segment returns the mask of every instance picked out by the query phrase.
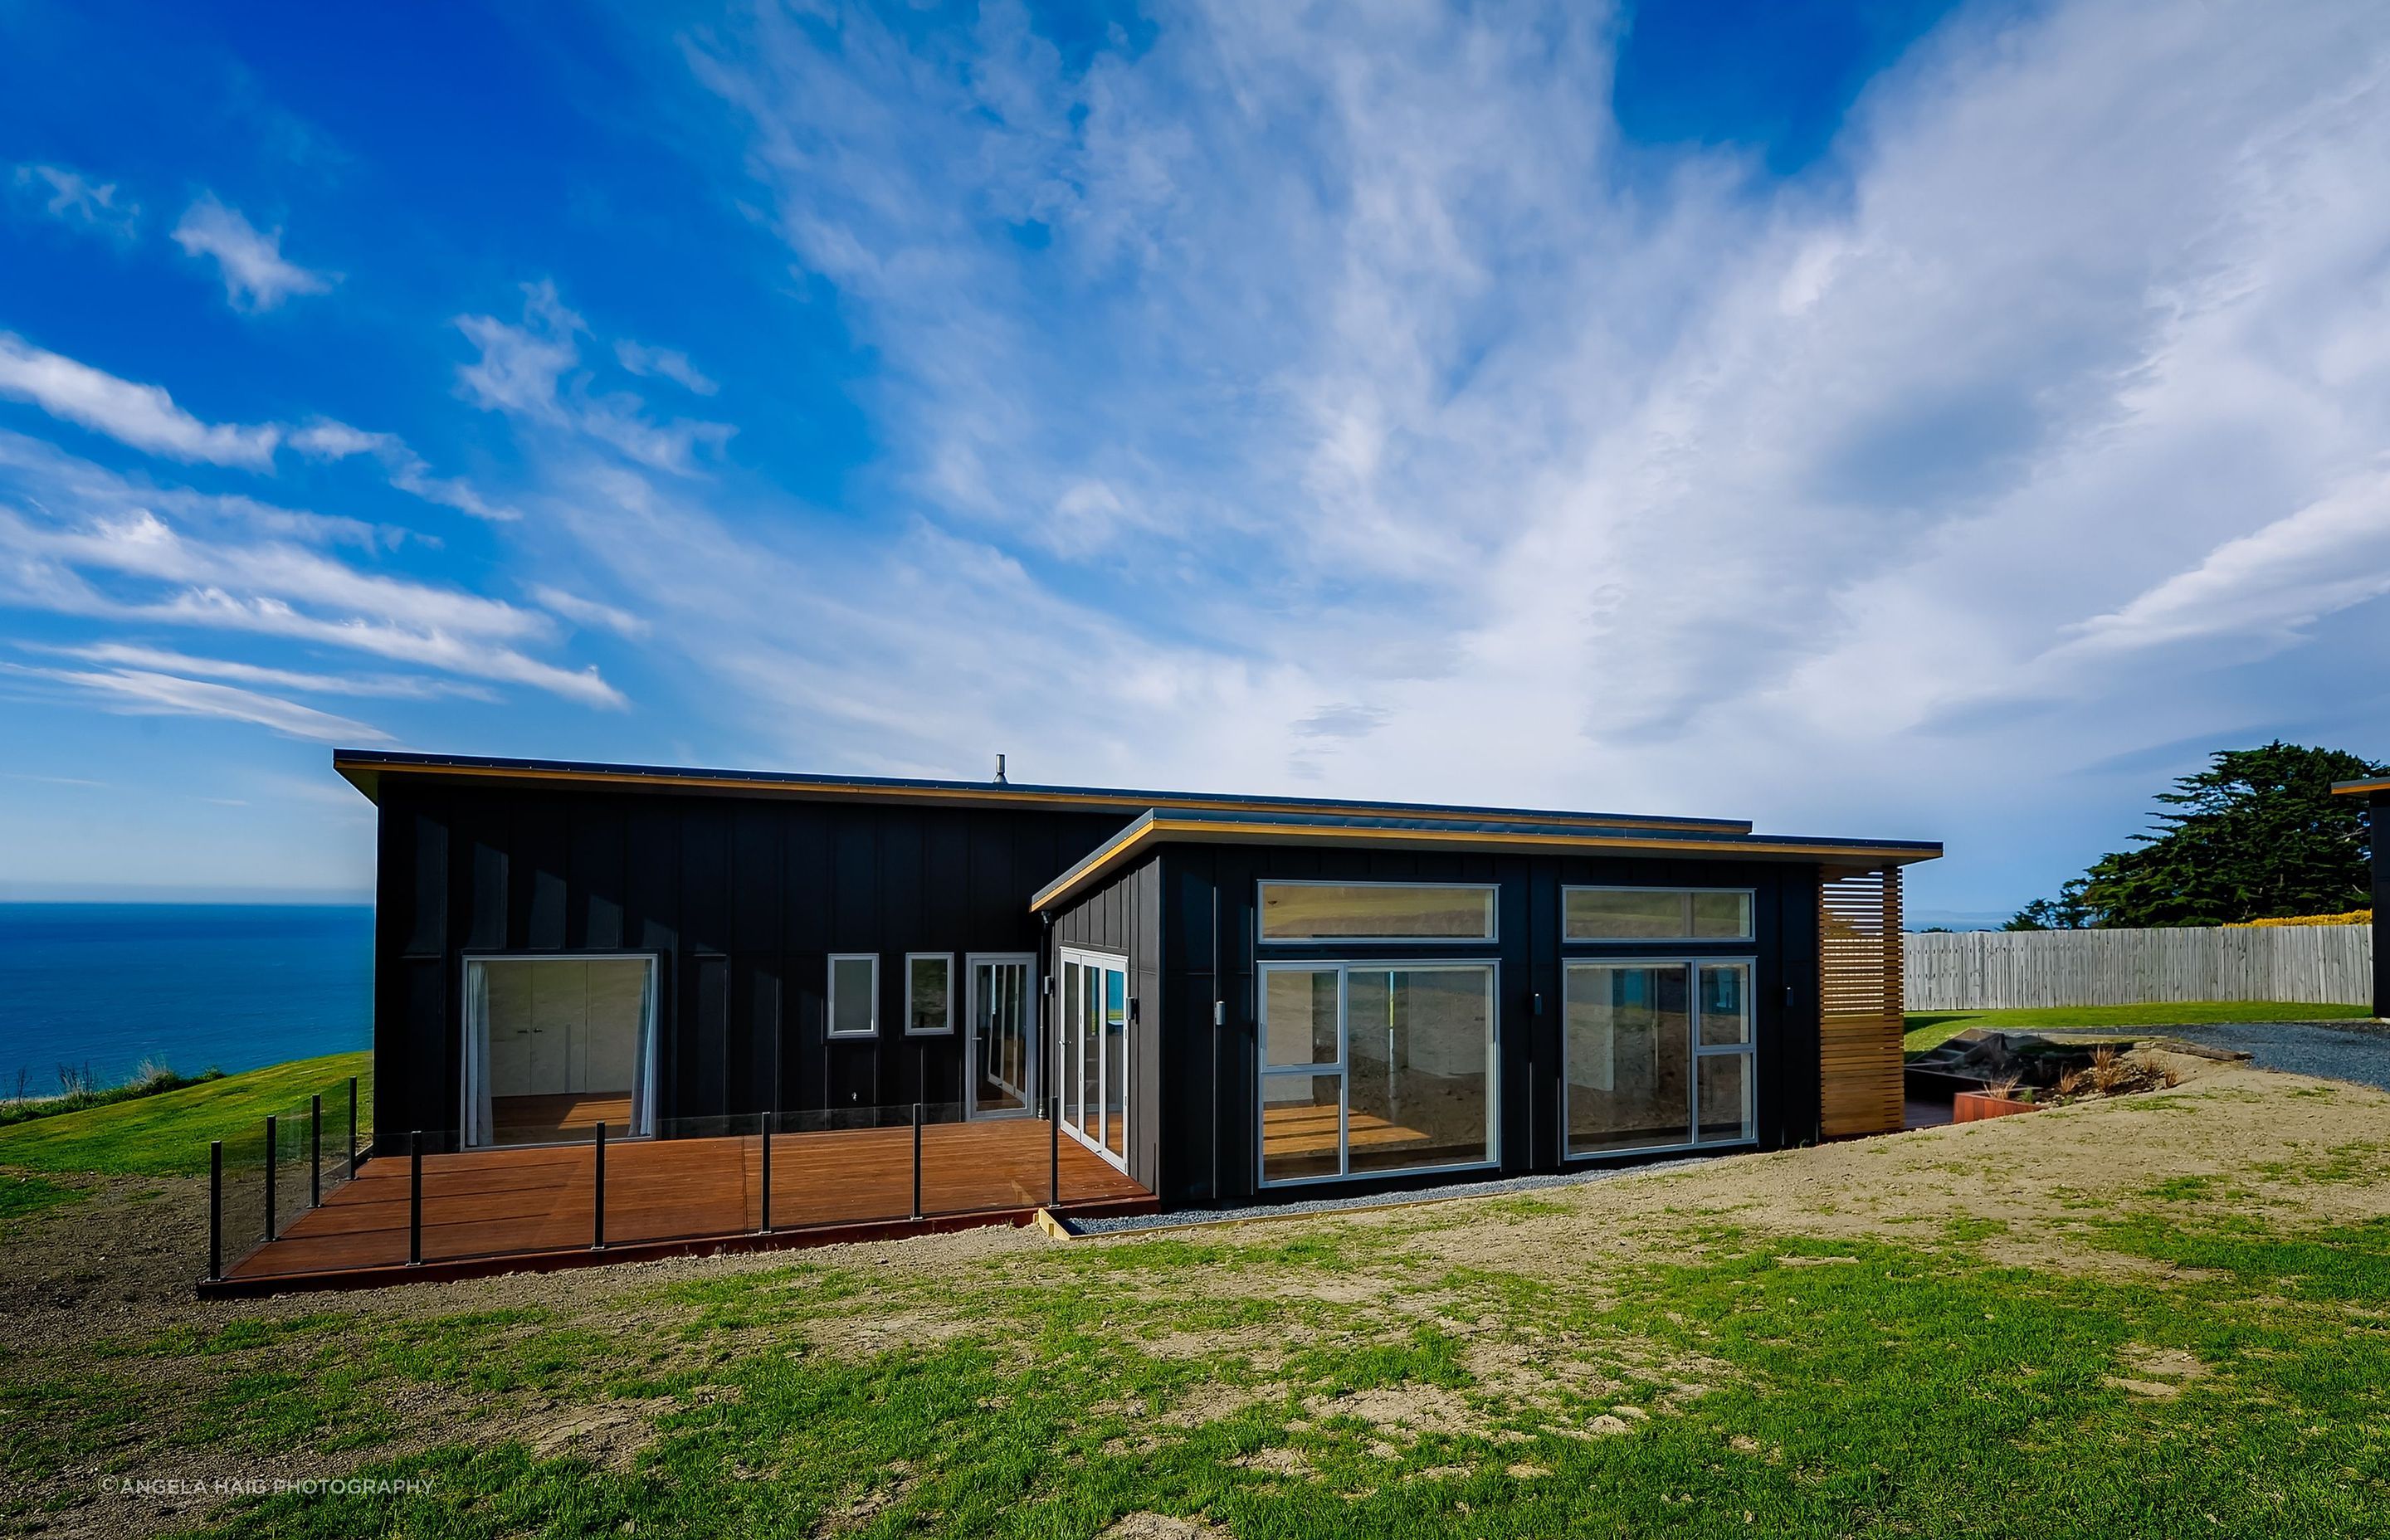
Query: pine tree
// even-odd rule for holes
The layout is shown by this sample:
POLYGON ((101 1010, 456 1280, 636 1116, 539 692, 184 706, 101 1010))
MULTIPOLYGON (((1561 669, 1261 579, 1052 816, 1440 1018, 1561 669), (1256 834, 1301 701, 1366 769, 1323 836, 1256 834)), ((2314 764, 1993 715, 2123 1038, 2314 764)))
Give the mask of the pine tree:
POLYGON ((2260 749, 2217 751, 2205 770, 2178 779, 2156 799, 2171 810, 2157 815, 2155 831, 2136 836, 2139 847, 2104 855, 2054 900, 2043 899, 2021 912, 2009 928, 2195 926, 2346 911, 2369 903, 2370 851, 2368 824, 2358 799, 2332 795, 2332 782, 2390 775, 2390 768, 2343 751, 2276 742, 2260 749))

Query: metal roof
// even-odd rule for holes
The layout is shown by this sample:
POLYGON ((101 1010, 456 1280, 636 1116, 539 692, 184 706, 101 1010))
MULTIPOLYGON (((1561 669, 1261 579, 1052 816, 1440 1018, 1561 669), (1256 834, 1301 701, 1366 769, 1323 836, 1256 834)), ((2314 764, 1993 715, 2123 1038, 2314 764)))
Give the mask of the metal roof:
POLYGON ((1400 849, 1454 849, 1512 853, 1607 853, 1812 862, 1826 865, 1878 867, 1936 859, 1944 853, 1940 842, 1754 834, 1750 830, 1664 829, 1633 824, 1540 823, 1471 818, 1295 814, 1257 816, 1208 811, 1153 808, 1041 890, 1032 900, 1033 912, 1053 908, 1113 873, 1148 847, 1167 843, 1352 844, 1400 849))
POLYGON ((697 768, 337 749, 332 758, 336 771, 377 802, 382 775, 431 776, 481 780, 623 787, 745 795, 941 805, 1042 806, 1062 811, 1118 812, 1124 816, 1150 809, 1271 815, 1376 815, 1467 819, 1504 826, 1523 824, 1748 833, 1749 821, 1332 799, 1223 794, 697 768))
POLYGON ((2332 786, 2332 794, 2360 794, 2379 792, 2390 792, 2390 777, 2375 777, 2336 782, 2332 786))

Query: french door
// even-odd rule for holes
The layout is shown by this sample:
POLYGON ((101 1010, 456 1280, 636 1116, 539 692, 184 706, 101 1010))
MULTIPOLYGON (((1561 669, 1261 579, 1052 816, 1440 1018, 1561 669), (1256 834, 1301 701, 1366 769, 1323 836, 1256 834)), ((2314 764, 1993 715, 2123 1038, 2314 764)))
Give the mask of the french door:
POLYGON ((1068 948, 1061 953, 1056 1060, 1062 1127, 1111 1163, 1126 1170, 1129 1058, 1127 973, 1125 958, 1068 948))
POLYGON ((1034 958, 1026 954, 970 954, 967 958, 967 1116, 977 1119, 1023 1116, 1033 1110, 1037 1101, 1036 1073, 1039 1063, 1034 983, 1034 958))

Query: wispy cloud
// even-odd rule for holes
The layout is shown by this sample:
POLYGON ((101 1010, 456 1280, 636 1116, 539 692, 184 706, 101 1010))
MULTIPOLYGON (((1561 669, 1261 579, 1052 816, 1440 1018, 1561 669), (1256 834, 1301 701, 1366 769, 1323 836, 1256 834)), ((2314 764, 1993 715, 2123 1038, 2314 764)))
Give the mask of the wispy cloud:
POLYGON ((206 423, 176 405, 168 391, 158 386, 134 383, 32 345, 13 335, 0 331, 0 395, 31 403, 54 417, 109 436, 134 448, 182 461, 261 468, 268 468, 284 431, 276 425, 239 426, 206 423))
POLYGON ((285 737, 325 743, 390 741, 390 735, 366 724, 325 712, 287 699, 225 685, 132 669, 81 671, 6 665, 11 671, 45 678, 99 697, 109 710, 128 714, 157 714, 218 718, 264 726, 285 737))
POLYGON ((554 641, 559 628, 546 614, 457 588, 366 570, 334 553, 352 527, 240 498, 154 491, 58 451, 0 433, 0 604, 149 627, 171 625, 273 637, 361 653, 477 682, 523 685, 587 705, 617 709, 626 702, 594 667, 575 670, 545 661, 529 650, 554 641))
POLYGON ((429 465, 396 434, 364 430, 334 420, 318 419, 290 433, 288 442, 294 450, 313 457, 336 460, 361 455, 372 456, 382 464, 392 487, 415 496, 495 522, 520 519, 519 510, 488 502, 464 479, 435 476, 429 465))
POLYGON ((644 639, 653 629, 647 621, 622 609, 544 584, 534 584, 530 592, 533 601, 554 613, 585 627, 604 630, 630 639, 644 639))
POLYGON ((129 643, 102 643, 85 646, 41 648, 91 662, 307 693, 397 699, 427 699, 462 698, 489 701, 499 699, 493 690, 461 681, 413 675, 372 674, 329 674, 200 657, 170 649, 129 643))
POLYGON ((516 325, 486 315, 459 316, 456 325, 480 351, 480 358, 458 367, 459 391, 474 404, 538 425, 565 430, 608 445, 635 462, 678 474, 693 474, 700 447, 717 455, 735 430, 730 424, 649 416, 645 401, 628 391, 593 392, 588 373, 581 369, 578 336, 589 329, 584 319, 562 304, 551 281, 525 285, 523 320, 516 325))
POLYGON ((340 281, 341 275, 301 267, 281 255, 282 228, 259 231, 236 209, 225 205, 212 193, 204 195, 186 210, 171 236, 188 256, 213 259, 225 283, 227 302, 237 310, 261 312, 275 309, 290 296, 327 293, 340 281))
MULTIPOLYGON (((760 11, 687 45, 696 75, 745 125, 743 165, 789 250, 883 367, 864 398, 891 452, 873 491, 955 533, 952 560, 1018 559, 1047 603, 986 619, 1010 648, 1035 623, 1078 625, 1110 679, 1026 709, 1060 742, 1136 738, 1150 777, 1320 773, 1343 787, 1625 805, 1783 804, 1804 821, 1880 819, 1930 785, 2001 787, 2061 751, 2088 759, 2291 710, 2340 712, 2294 665, 2234 674, 2233 637, 2282 648, 2332 622, 2383 637, 2378 430, 2390 407, 2379 275, 2390 255, 2390 203, 2350 196, 2390 154, 2390 37, 2372 6, 2321 3, 2287 28, 2270 7, 2056 4, 2023 16, 1961 11, 1873 85, 1816 175, 1777 184, 1732 151, 1623 152, 1607 104, 1613 19, 1592 10, 1219 5, 1176 8, 1133 49, 1065 57, 1017 12, 989 6, 971 24, 897 26, 867 6, 760 11), (1969 710, 2022 695, 2048 712, 2028 732, 1969 710), (1319 701, 1368 701, 1374 728, 1333 712, 1319 701)), ((903 667, 802 633, 822 616, 794 604, 706 645, 780 656, 786 692, 903 667)), ((959 764, 996 727, 963 710, 947 736, 959 764)), ((830 741, 889 741, 868 699, 830 741)))
POLYGON ((699 395, 711 396, 718 392, 719 384, 700 371, 684 353, 671 349, 649 346, 624 338, 616 341, 613 348, 618 361, 626 371, 641 377, 657 377, 668 379, 699 395))
POLYGON ((121 195, 116 182, 103 182, 74 169, 46 164, 20 164, 14 169, 14 186, 41 199, 45 213, 62 222, 122 239, 131 237, 138 222, 139 206, 121 195))

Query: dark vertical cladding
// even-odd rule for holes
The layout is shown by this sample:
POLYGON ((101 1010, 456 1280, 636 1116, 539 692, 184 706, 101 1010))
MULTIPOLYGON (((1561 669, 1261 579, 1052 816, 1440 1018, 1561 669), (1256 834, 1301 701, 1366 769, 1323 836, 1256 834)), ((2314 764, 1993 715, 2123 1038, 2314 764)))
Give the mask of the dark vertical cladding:
MULTIPOLYGON (((1754 938, 1735 943, 1667 943, 1671 956, 1754 957, 1753 1020, 1757 1050, 1754 1121, 1759 1146, 1769 1149, 1815 1139, 1818 1123, 1816 868, 1795 864, 1331 850, 1309 846, 1174 845, 1062 912, 1055 929, 1065 943, 1097 945, 1127 935, 1117 946, 1139 968, 1150 944, 1161 963, 1148 988, 1162 1004, 1162 1021, 1147 1020, 1138 1046, 1151 1055, 1138 1081, 1159 1114, 1145 1121, 1161 1146, 1153 1174, 1131 1171, 1172 1205, 1245 1201, 1258 1195, 1257 963, 1326 951, 1267 946, 1258 943, 1258 882, 1275 878, 1497 884, 1497 942, 1435 948, 1435 955, 1496 962, 1500 1166, 1506 1174, 1562 1168, 1563 973, 1568 961, 1632 957, 1650 946, 1562 943, 1561 890, 1574 885, 1747 887, 1754 892, 1754 938), (1150 918, 1127 930, 1118 909, 1124 893, 1151 893, 1150 918)), ((1420 946, 1354 944, 1327 951, 1352 958, 1418 956, 1420 946)), ((1437 1176, 1382 1179, 1379 1185, 1432 1186, 1437 1176)))
MULTIPOLYGON (((1132 1018, 1129 1050, 1132 1080, 1129 1125, 1128 1174, 1150 1190, 1159 1191, 1187 1155, 1176 1138, 1188 1131, 1163 1103, 1169 1055, 1176 1049, 1176 1018, 1167 1005, 1162 951, 1163 862, 1159 855, 1132 866, 1063 912, 1055 921, 1048 951, 1040 960, 1040 973, 1049 980, 1060 977, 1058 948, 1082 948, 1126 959, 1132 1018), (1159 1115, 1137 1116, 1144 1109, 1161 1109, 1159 1115)), ((1047 1031, 1042 1045, 1048 1065, 1055 1061, 1050 1008, 1042 1016, 1047 1031)), ((1075 856, 1058 862, 1056 871, 1075 856)))
POLYGON ((376 928, 375 1127, 392 1139, 414 1128, 454 1136, 461 1110, 464 958, 491 952, 648 953, 659 957, 656 1115, 664 1120, 742 1112, 961 1099, 962 1034, 906 1039, 902 1007, 906 951, 1035 952, 1042 926, 1028 905, 1035 888, 1119 828, 1118 815, 1032 810, 981 811, 647 791, 564 791, 551 786, 491 785, 388 773, 379 784, 380 899, 376 928), (881 1029, 876 1039, 827 1041, 822 1015, 829 953, 871 952, 881 956, 881 1029))

